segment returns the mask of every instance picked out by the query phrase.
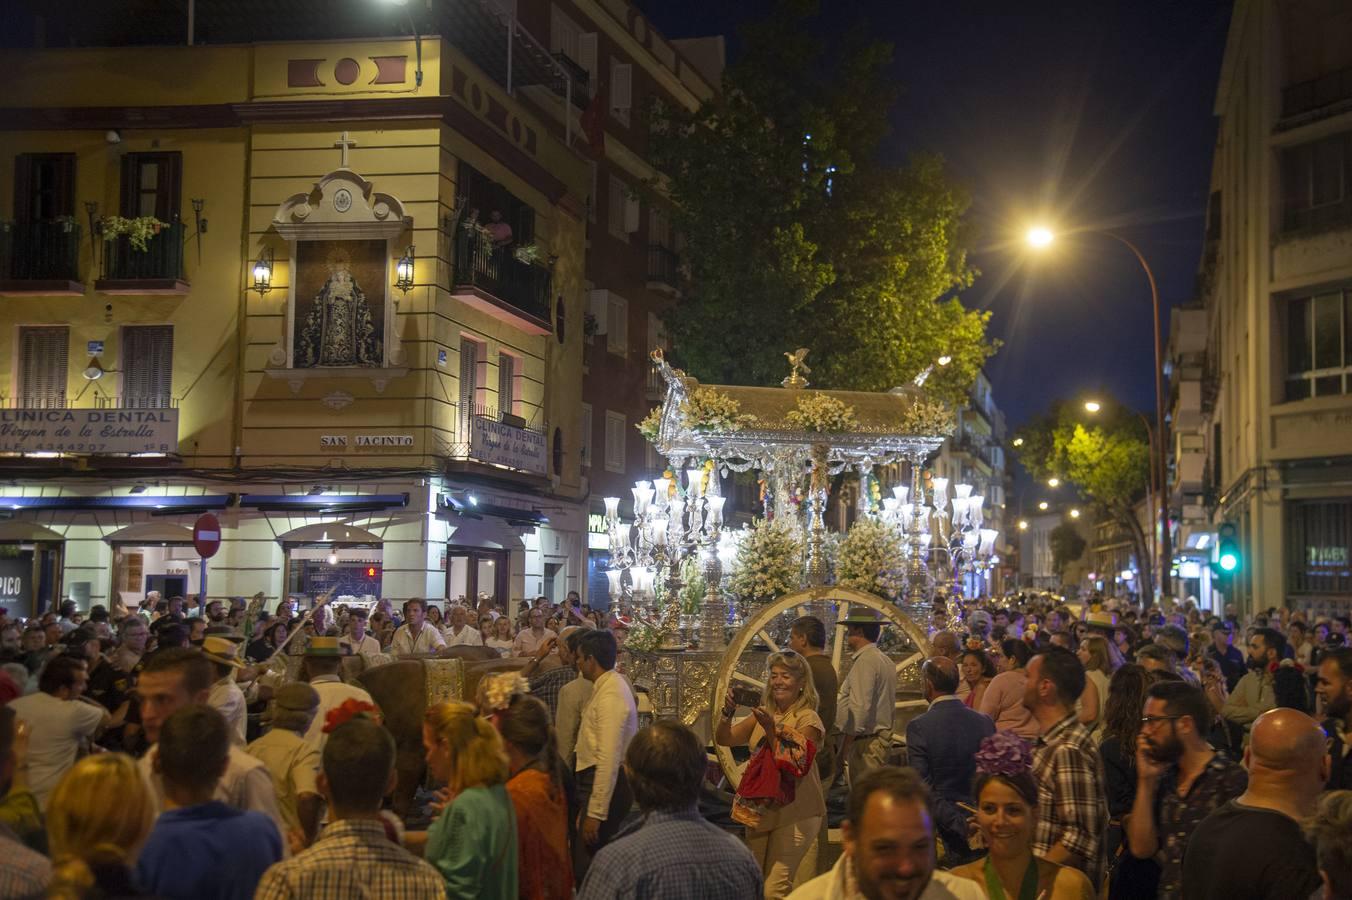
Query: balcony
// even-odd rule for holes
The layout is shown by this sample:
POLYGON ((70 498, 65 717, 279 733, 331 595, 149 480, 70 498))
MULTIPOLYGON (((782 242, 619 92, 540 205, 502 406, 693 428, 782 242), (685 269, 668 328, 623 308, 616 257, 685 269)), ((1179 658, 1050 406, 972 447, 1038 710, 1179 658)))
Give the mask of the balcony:
POLYGON ((1307 114, 1319 111, 1330 112, 1333 107, 1352 101, 1352 66, 1318 78, 1286 86, 1282 90, 1282 112, 1283 124, 1289 126, 1288 120, 1298 117, 1307 118, 1307 114))
POLYGON ((103 242, 102 274, 95 282, 95 290, 101 293, 116 295, 187 295, 190 286, 183 278, 183 266, 185 239, 183 222, 173 222, 148 238, 146 249, 142 251, 132 247, 128 236, 120 235, 112 240, 103 242))
POLYGON ((519 416, 500 413, 491 406, 476 403, 468 406, 455 405, 455 435, 446 453, 463 470, 463 463, 477 463, 540 477, 548 475, 548 447, 546 429, 529 425, 519 416))
POLYGON ((650 365, 647 372, 645 386, 645 398, 650 401, 662 401, 666 394, 666 384, 658 369, 650 365))
POLYGON ((85 288, 79 277, 79 246, 81 231, 79 225, 71 221, 45 221, 41 222, 0 222, 0 296, 42 295, 47 296, 83 296, 85 288))
POLYGON ((679 257, 674 250, 659 244, 650 244, 648 248, 647 288, 674 294, 679 293, 679 257))
POLYGON ((491 316, 530 334, 545 335, 552 333, 549 322, 550 312, 551 275, 548 269, 517 260, 509 247, 492 247, 482 240, 477 229, 460 228, 455 238, 455 261, 451 292, 453 296, 491 316))
POLYGON ((554 73, 550 88, 559 97, 569 99, 577 109, 585 111, 590 102, 590 75, 587 70, 562 52, 556 52, 552 54, 561 69, 554 73), (571 80, 571 93, 568 85, 571 80))

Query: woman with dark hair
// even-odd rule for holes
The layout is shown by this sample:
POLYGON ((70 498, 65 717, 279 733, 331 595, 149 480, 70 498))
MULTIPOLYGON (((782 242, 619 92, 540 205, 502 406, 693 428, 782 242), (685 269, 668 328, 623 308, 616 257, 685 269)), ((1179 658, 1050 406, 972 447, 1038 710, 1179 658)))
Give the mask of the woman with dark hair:
POLYGON ((1010 730, 1027 740, 1034 740, 1039 736, 1041 729, 1031 713, 1023 704, 1026 681, 1025 667, 1032 657, 1032 650, 1024 640, 1011 638, 1002 642, 1001 649, 1005 662, 1005 669, 992 678, 975 709, 991 718, 999 730, 1010 730))
POLYGON ((559 754, 547 706, 536 697, 514 693, 508 706, 489 717, 503 738, 508 760, 509 777, 506 786, 516 812, 519 858, 519 897, 523 900, 567 900, 573 896, 574 881, 570 849, 568 779, 559 754))
POLYGON ((964 700, 965 705, 973 709, 977 709, 993 678, 998 674, 995 664, 983 650, 969 648, 962 653, 959 659, 959 666, 962 678, 968 687, 968 692, 964 700))
POLYGON ((979 883, 991 900, 1045 898, 1049 900, 1093 900, 1097 893, 1085 873, 1033 856, 1032 843, 1037 821, 1038 789, 1031 772, 1032 754, 1027 742, 1012 732, 998 732, 982 740, 975 758, 977 771, 973 792, 976 802, 976 812, 973 818, 988 850, 987 857, 952 870, 952 874, 979 883))
POLYGON ((279 619, 273 621, 265 627, 260 637, 250 643, 246 649, 245 655, 249 662, 260 663, 267 661, 286 640, 288 633, 288 623, 279 619))

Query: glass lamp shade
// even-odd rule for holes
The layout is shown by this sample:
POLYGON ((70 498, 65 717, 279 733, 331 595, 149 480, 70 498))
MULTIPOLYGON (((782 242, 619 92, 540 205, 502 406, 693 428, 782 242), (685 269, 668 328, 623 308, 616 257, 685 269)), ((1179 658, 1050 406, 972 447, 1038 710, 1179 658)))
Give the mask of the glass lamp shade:
POLYGON ((412 258, 408 256, 404 256, 399 261, 397 265, 397 283, 402 288, 412 285, 414 278, 414 262, 412 258))
POLYGON ((606 513, 605 514, 607 519, 612 521, 618 519, 618 505, 621 499, 617 497, 605 497, 604 501, 606 513))
POLYGON ((934 512, 933 508, 927 505, 923 505, 919 507, 920 524, 922 529, 928 533, 929 530, 930 519, 934 512))
POLYGON ((634 510, 636 516, 644 516, 653 497, 654 491, 650 482, 644 481, 637 481, 635 488, 631 489, 634 499, 634 510))
POLYGON ((622 586, 621 582, 623 570, 616 569, 612 569, 605 572, 608 582, 609 591, 612 597, 618 597, 622 592, 622 586))
POLYGON ((948 500, 947 494, 949 482, 947 478, 941 477, 936 477, 932 479, 932 499, 935 509, 939 510, 943 510, 947 504, 948 500))
POLYGON ((271 288, 272 268, 270 261, 266 259, 260 259, 255 262, 253 269, 254 289, 261 294, 268 292, 271 288))
POLYGON ((984 528, 979 530, 980 541, 978 554, 984 557, 989 557, 993 552, 995 541, 998 535, 998 531, 994 529, 988 529, 984 528))
POLYGON ((708 512, 708 522, 712 525, 719 525, 722 521, 725 498, 721 496, 707 496, 708 512))
POLYGON ((951 520, 954 527, 959 528, 964 525, 969 503, 967 499, 955 497, 952 502, 952 513, 951 520))
POLYGON ((906 505, 908 501, 909 489, 906 485, 897 485, 892 488, 893 494, 896 500, 902 505, 906 505))
POLYGON ((972 485, 968 484, 957 484, 954 488, 955 496, 964 499, 970 497, 973 489, 972 485))
POLYGON ((660 510, 665 508, 668 504, 670 500, 670 492, 672 480, 665 477, 654 479, 653 484, 655 492, 654 499, 654 505, 660 510))
POLYGON ((898 509, 900 501, 894 497, 882 498, 882 504, 884 515, 890 517, 895 515, 898 509))
POLYGON ((631 577, 633 581, 634 593, 647 595, 646 594, 651 593, 654 583, 655 578, 653 570, 647 567, 631 569, 631 577))
POLYGON ((978 495, 970 498, 968 510, 968 523, 975 527, 980 527, 984 522, 982 508, 985 497, 978 495))
POLYGON ((981 536, 976 532, 967 532, 962 537, 962 545, 964 550, 971 551, 975 551, 981 536))
POLYGON ((656 547, 663 548, 667 547, 667 541, 669 522, 665 517, 655 516, 650 523, 650 534, 649 539, 651 544, 656 547))
POLYGON ((899 508, 900 520, 903 530, 909 530, 914 519, 914 507, 908 504, 904 504, 899 508))
POLYGON ((687 471, 687 493, 690 498, 700 498, 703 494, 703 479, 704 471, 700 468, 692 468, 687 471))

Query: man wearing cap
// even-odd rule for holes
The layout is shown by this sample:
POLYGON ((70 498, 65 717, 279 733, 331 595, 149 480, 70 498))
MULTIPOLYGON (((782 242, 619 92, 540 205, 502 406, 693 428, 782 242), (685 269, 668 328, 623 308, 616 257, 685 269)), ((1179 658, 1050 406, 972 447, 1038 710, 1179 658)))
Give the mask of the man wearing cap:
POLYGON ((247 701, 235 678, 237 670, 243 667, 237 656, 239 647, 234 641, 222 636, 213 635, 205 637, 201 646, 202 653, 211 663, 216 677, 206 703, 219 711, 229 725, 232 745, 242 747, 246 741, 247 717, 247 701))
POLYGON ((342 656, 337 637, 315 636, 305 652, 304 670, 308 673, 309 683, 320 697, 316 713, 305 734, 305 738, 322 751, 327 736, 323 733, 325 720, 329 712, 350 699, 376 706, 372 696, 362 688, 344 683, 339 676, 342 656))
POLYGON ((869 771, 885 765, 891 747, 893 714, 895 709, 896 673, 894 663, 875 645, 881 632, 882 620, 872 610, 859 609, 837 624, 847 628, 846 642, 852 654, 852 664, 841 688, 837 703, 836 727, 844 736, 839 758, 847 763, 850 782, 855 783, 869 771))
POLYGON ((304 737, 312 722, 321 701, 315 688, 308 684, 293 682, 282 686, 275 694, 270 731, 247 746, 247 752, 264 763, 271 777, 276 794, 280 813, 288 832, 285 837, 307 846, 312 843, 317 832, 322 804, 317 782, 317 775, 321 762, 319 747, 304 737))

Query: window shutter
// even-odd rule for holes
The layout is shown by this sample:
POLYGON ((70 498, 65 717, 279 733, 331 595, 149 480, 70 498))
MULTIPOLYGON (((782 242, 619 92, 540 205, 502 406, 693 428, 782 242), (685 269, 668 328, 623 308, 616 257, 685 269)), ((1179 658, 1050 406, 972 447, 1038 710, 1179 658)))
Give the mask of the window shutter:
POLYGON ((626 432, 626 419, 624 415, 607 411, 606 418, 605 467, 608 471, 617 472, 623 472, 625 468, 626 432))
POLYGON ((473 415, 477 387, 478 345, 473 339, 463 338, 460 345, 459 388, 459 397, 462 419, 467 425, 469 416, 473 415))
POLYGON ((504 414, 513 414, 515 410, 515 359, 510 354, 499 354, 499 381, 498 385, 499 405, 499 413, 504 414))
POLYGON ((607 346, 610 351, 622 355, 627 352, 627 302, 622 298, 611 296, 609 300, 608 309, 607 346))
POLYGON ((65 406, 68 371, 69 328, 64 325, 21 328, 21 355, 19 375, 20 406, 24 408, 60 408, 65 406))
POLYGON ((594 86, 598 76, 597 68, 598 50, 598 37, 596 32, 579 33, 577 40, 578 57, 574 60, 589 73, 590 85, 594 86))
POLYGON ((592 407, 585 403, 581 405, 580 422, 581 444, 581 464, 583 468, 590 468, 592 460, 592 432, 593 424, 592 407))
POLYGON ((636 196, 625 195, 624 221, 624 230, 626 234, 633 234, 639 231, 640 223, 640 199, 636 196))
POLYGON ((122 329, 122 403, 128 408, 169 408, 172 404, 172 368, 173 326, 127 326, 122 329))
POLYGON ((623 118, 627 119, 632 103, 632 65, 618 62, 612 59, 611 66, 610 93, 609 101, 612 111, 623 118))

